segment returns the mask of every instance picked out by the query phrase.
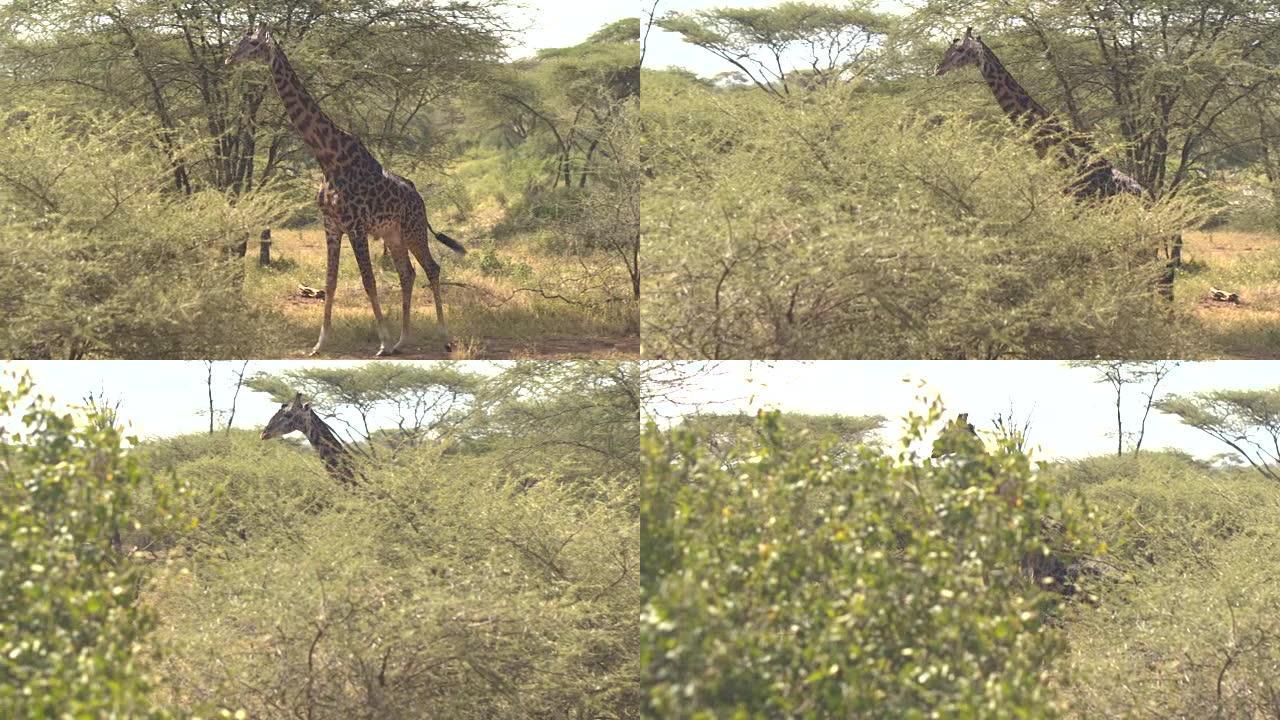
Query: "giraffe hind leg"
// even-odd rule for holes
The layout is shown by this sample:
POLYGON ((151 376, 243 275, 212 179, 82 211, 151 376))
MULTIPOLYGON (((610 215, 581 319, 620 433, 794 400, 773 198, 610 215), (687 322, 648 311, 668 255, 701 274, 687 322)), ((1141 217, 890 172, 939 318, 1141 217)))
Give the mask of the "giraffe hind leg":
POLYGON ((399 276, 401 288, 402 307, 400 337, 389 352, 393 354, 398 353, 409 339, 413 288, 416 275, 408 250, 400 240, 398 228, 394 233, 389 233, 384 239, 399 276))
POLYGON ((409 249, 422 267, 427 277, 432 293, 438 324, 445 339, 445 351, 452 351, 443 310, 443 303, 440 286, 440 266, 431 255, 428 243, 428 233, 424 223, 405 240, 409 249))

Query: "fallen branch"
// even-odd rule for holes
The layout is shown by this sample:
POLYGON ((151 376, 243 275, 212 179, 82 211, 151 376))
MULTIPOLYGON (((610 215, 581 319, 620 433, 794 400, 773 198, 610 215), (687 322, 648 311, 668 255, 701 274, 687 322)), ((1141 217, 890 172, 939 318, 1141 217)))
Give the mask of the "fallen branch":
POLYGON ((581 301, 553 292, 549 292, 542 288, 529 288, 523 287, 517 288, 505 297, 477 285, 463 282, 441 282, 441 285, 471 289, 481 293, 491 298, 497 298, 498 302, 488 307, 498 307, 509 302, 522 292, 534 293, 546 299, 559 300, 577 307, 593 307, 603 304, 628 301, 626 297, 609 297, 597 302, 581 301))
POLYGON ((1241 304, 1241 299, 1238 293, 1232 292, 1228 292, 1211 287, 1210 290, 1210 299, 1214 301, 1223 302, 1227 302, 1235 304, 1241 304))

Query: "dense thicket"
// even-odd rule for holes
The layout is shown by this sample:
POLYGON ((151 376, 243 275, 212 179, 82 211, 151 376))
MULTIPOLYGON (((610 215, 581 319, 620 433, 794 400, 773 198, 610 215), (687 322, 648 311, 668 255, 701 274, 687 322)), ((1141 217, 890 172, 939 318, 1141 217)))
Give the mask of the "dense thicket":
POLYGON ((1086 459, 1052 469, 1053 486, 1064 491, 1080 489, 1098 515, 1100 536, 1110 549, 1106 559, 1109 568, 1099 607, 1076 606, 1064 619, 1069 649, 1061 667, 1061 692, 1071 702, 1071 717, 1128 716, 1143 718, 1196 717, 1275 718, 1280 697, 1280 588, 1273 580, 1280 571, 1280 531, 1275 520, 1280 510, 1280 486, 1249 469, 1215 466, 1177 453, 1141 453, 1135 457, 1086 459))
POLYGON ((1156 356, 1187 349, 1190 342, 1152 287, 1165 263, 1157 254, 1166 238, 1195 217, 1175 200, 1151 208, 1129 197, 1085 208, 1064 192, 1071 174, 1048 161, 1042 162, 1002 119, 977 121, 924 107, 914 98, 886 97, 841 86, 810 91, 802 102, 780 103, 752 90, 722 91, 676 74, 646 74, 646 139, 652 176, 644 196, 646 278, 643 314, 647 353, 672 357, 917 357, 954 358, 1156 356))
POLYGON ((165 190, 168 160, 154 145, 156 127, 144 116, 89 113, 72 119, 42 110, 4 111, 0 109, 0 237, 0 310, 7 319, 0 333, 0 355, 28 359, 78 359, 110 355, 124 358, 247 356, 262 345, 267 309, 250 306, 241 293, 242 267, 231 251, 253 229, 264 226, 296 206, 296 199, 280 193, 264 193, 237 201, 216 190, 202 190, 187 196, 165 190))
POLYGON ((1154 300, 1151 285, 1178 247, 1179 232, 1230 221, 1238 229, 1275 230, 1280 217, 1275 170, 1280 82, 1271 70, 1280 54, 1280 20, 1266 3, 1021 3, 926 3, 910 12, 886 16, 862 2, 836 9, 805 3, 667 14, 658 24, 737 68, 710 80, 652 63, 644 76, 646 305, 646 352, 661 357, 711 358, 933 357, 1174 357, 1222 351, 1201 346, 1187 327, 1194 301, 1182 295, 1171 311, 1154 300), (932 75, 949 40, 971 24, 1030 95, 1066 126, 1092 135, 1095 148, 1144 185, 1144 198, 1080 204, 1065 194, 1074 170, 1037 156, 1020 128, 1011 123, 973 66, 938 79, 932 75))
MULTIPOLYGON (((306 443, 260 440, 256 432, 230 430, 145 441, 122 456, 129 474, 111 475, 112 465, 79 469, 93 454, 61 440, 24 464, 38 474, 107 473, 113 500, 83 520, 66 520, 96 488, 85 479, 40 490, 52 500, 17 513, 41 525, 94 521, 95 535, 71 534, 48 561, 22 556, 49 569, 46 585, 28 571, 15 575, 8 617, 37 630, 43 617, 37 594, 62 592, 54 577, 92 585, 124 584, 129 593, 92 612, 112 612, 107 629, 126 638, 97 672, 120 675, 122 696, 138 711, 243 711, 252 716, 413 718, 431 716, 463 718, 624 718, 638 716, 636 609, 639 605, 638 438, 636 371, 616 363, 518 364, 486 378, 443 366, 393 377, 405 398, 457 397, 424 411, 422 428, 410 427, 417 402, 388 403, 374 380, 387 380, 387 364, 260 377, 263 388, 286 381, 326 390, 313 405, 349 443, 359 480, 355 488, 336 481, 306 443), (377 404, 371 437, 352 432, 334 416, 344 416, 360 429, 358 407, 377 404), (72 554, 114 570, 118 576, 77 574, 72 554), (120 522, 122 557, 111 550, 108 520, 120 522), (21 580, 32 579, 40 593, 22 589, 21 580), (126 504, 134 510, 128 518, 114 514, 126 504)), ((116 701, 106 680, 73 690, 103 708, 116 701)), ((74 614, 57 616, 79 638, 103 621, 74 614)), ((76 707, 60 695, 52 695, 51 715, 76 707)), ((19 678, 41 677, 44 671, 34 666, 19 678)), ((15 469, 13 492, 24 488, 15 469)))
MULTIPOLYGON (((650 430, 645 436, 646 480, 642 496, 643 676, 648 717, 916 715, 926 708, 961 717, 1273 717, 1280 692, 1280 624, 1276 622, 1280 486, 1251 468, 1198 460, 1176 452, 1141 452, 1032 465, 1008 442, 984 444, 970 432, 940 432, 930 459, 860 445, 850 454, 835 453, 824 417, 762 417, 746 435, 739 419, 696 418, 669 431, 650 430), (1060 561, 1067 569, 1069 600, 1040 593, 1031 579, 1060 561)), ((920 434, 913 429, 902 448, 919 448, 920 434)))

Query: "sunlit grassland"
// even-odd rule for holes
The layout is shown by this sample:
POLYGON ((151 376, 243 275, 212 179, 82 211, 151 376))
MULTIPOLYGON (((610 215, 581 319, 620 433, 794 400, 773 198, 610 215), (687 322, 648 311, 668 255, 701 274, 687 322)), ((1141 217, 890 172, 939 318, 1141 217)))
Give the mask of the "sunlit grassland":
POLYGON ((1280 234, 1227 230, 1186 232, 1184 255, 1187 270, 1179 276, 1175 289, 1178 303, 1193 314, 1203 329, 1206 354, 1212 357, 1251 359, 1280 357, 1280 234), (1243 302, 1239 305, 1212 301, 1209 297, 1210 287, 1239 294, 1243 302))
MULTIPOLYGON (((494 229, 504 216, 502 210, 491 203, 472 212, 464 223, 436 212, 431 224, 461 242, 469 251, 463 256, 432 240, 431 253, 441 265, 446 318, 454 350, 447 353, 443 336, 437 324, 425 273, 417 265, 410 339, 403 352, 408 358, 486 358, 631 357, 639 353, 638 306, 629 296, 626 274, 613 259, 601 253, 573 256, 552 251, 547 245, 555 240, 550 230, 529 230, 496 236, 494 229)), ((246 290, 257 304, 274 307, 279 325, 272 340, 282 357, 309 353, 319 333, 324 301, 299 297, 298 285, 323 289, 327 267, 324 231, 317 225, 299 229, 274 230, 271 267, 258 267, 256 240, 247 254, 246 290)), ((333 357, 365 357, 377 351, 378 341, 370 307, 350 245, 344 237, 332 330, 322 355, 333 357)), ((379 298, 393 336, 398 336, 401 302, 399 279, 389 258, 383 258, 382 242, 371 240, 379 298)))

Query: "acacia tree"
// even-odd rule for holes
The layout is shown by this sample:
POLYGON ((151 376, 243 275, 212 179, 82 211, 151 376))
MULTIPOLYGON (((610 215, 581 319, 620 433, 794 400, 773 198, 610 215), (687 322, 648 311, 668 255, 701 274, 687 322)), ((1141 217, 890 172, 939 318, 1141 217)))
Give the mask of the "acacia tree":
POLYGON ((419 365, 396 363, 371 363, 353 367, 335 368, 314 367, 277 373, 260 372, 244 382, 250 390, 266 394, 277 402, 288 402, 300 391, 320 415, 346 428, 348 432, 366 442, 370 455, 378 455, 376 439, 394 449, 418 445, 455 425, 471 411, 473 401, 482 385, 481 376, 447 364, 419 365))
POLYGON ((244 193, 271 181, 284 168, 302 164, 303 151, 262 68, 237 69, 224 67, 224 58, 246 29, 264 21, 287 49, 304 83, 332 117, 386 157, 437 164, 439 151, 429 115, 447 105, 456 93, 485 77, 500 58, 508 29, 501 13, 502 0, 444 4, 424 0, 324 3, 290 0, 263 7, 243 0, 149 0, 124 4, 106 4, 92 0, 39 1, 8 4, 0 13, 0 65, 5 71, 5 91, 12 99, 37 93, 70 112, 90 108, 144 110, 155 117, 161 129, 157 139, 170 155, 174 187, 188 193, 203 186, 244 193), (182 139, 201 138, 201 152, 192 158, 177 153, 182 139))
POLYGON ((1095 382, 1110 385, 1114 395, 1117 448, 1117 456, 1123 456, 1126 440, 1131 441, 1134 455, 1139 452, 1145 436, 1146 423, 1152 408, 1157 406, 1156 394, 1159 386, 1180 363, 1172 361, 1082 361, 1071 364, 1075 367, 1087 368, 1095 372, 1095 382), (1126 386, 1137 386, 1141 395, 1142 409, 1137 431, 1126 433, 1124 429, 1124 392, 1126 386))
POLYGON ((593 174, 592 169, 602 149, 602 142, 616 118, 639 99, 639 19, 630 17, 605 26, 576 46, 542 49, 534 57, 510 63, 497 74, 491 90, 481 101, 483 113, 496 121, 509 148, 534 142, 552 158, 549 187, 585 187, 593 174))
POLYGON ((648 377, 653 370, 638 363, 609 361, 521 361, 508 366, 488 381, 477 399, 480 410, 458 433, 470 445, 498 449, 515 472, 559 463, 563 477, 601 478, 617 483, 632 483, 639 472, 638 442, 641 411, 648 377))
POLYGON ((1178 417, 1184 424, 1197 429, 1225 444, 1267 479, 1280 481, 1280 387, 1263 390, 1221 390, 1197 393, 1185 396, 1173 395, 1155 402, 1155 407, 1161 411, 1178 417))
POLYGON ((859 2, 840 8, 802 2, 785 2, 766 8, 718 8, 685 14, 669 13, 656 22, 660 28, 680 35, 684 41, 705 49, 738 69, 747 81, 778 99, 789 97, 798 76, 806 76, 809 82, 822 85, 862 74, 863 63, 881 47, 892 24, 889 16, 873 11, 870 3, 859 2), (788 69, 793 63, 807 68, 803 70, 788 69))
POLYGON ((1272 70, 1280 49, 1280 17, 1271 3, 1254 0, 1224 4, 1213 0, 1069 2, 1038 0, 1003 0, 994 3, 971 0, 966 2, 930 3, 913 18, 915 39, 929 45, 938 30, 950 36, 958 26, 975 25, 1002 45, 1002 58, 1019 60, 1018 78, 1046 107, 1059 108, 1078 130, 1094 130, 1122 144, 1126 167, 1154 199, 1179 193, 1202 170, 1221 165, 1246 144, 1258 144, 1257 126, 1242 134, 1233 131, 1232 115, 1245 111, 1250 100, 1275 91, 1280 80, 1272 70))

